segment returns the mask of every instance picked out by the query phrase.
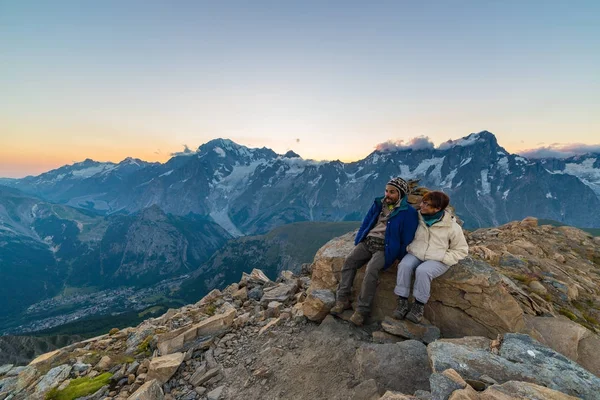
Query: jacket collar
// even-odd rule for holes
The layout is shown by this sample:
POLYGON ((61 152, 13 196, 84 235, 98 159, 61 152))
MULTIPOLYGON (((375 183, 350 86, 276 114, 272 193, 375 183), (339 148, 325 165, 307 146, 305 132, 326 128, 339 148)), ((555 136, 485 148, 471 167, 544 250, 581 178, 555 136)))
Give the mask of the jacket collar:
MULTIPOLYGON (((394 208, 392 212, 389 217, 393 217, 394 216, 401 211, 404 211, 408 209, 409 205, 407 200, 407 196, 406 195, 400 200, 400 204, 394 208)), ((380 196, 375 199, 375 204, 377 204, 379 208, 383 208, 383 200, 385 196, 380 196)))
MULTIPOLYGON (((454 221, 455 217, 447 210, 445 210, 444 215, 440 221, 428 228, 436 227, 449 226, 451 226, 454 221)), ((420 212, 418 213, 419 221, 419 222, 425 225, 426 227, 426 225, 420 212)))

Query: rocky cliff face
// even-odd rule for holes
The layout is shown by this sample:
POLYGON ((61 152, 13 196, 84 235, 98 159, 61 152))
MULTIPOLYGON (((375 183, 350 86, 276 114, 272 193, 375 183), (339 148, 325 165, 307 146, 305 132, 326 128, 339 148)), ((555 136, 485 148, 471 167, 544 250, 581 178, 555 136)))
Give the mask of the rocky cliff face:
POLYGON ((117 399, 315 399, 512 399, 535 398, 560 399, 596 399, 600 386, 600 367, 594 354, 600 343, 597 324, 593 317, 598 309, 598 240, 576 229, 539 226, 533 218, 491 229, 483 229, 467 234, 473 254, 434 282, 432 298, 425 314, 430 321, 419 325, 391 319, 388 315, 394 303, 386 289, 395 276, 386 272, 381 278, 372 321, 360 329, 327 314, 334 302, 334 290, 342 261, 351 248, 351 233, 331 241, 319 251, 313 263, 311 276, 283 272, 275 283, 257 269, 222 291, 215 290, 198 302, 143 322, 138 327, 119 330, 41 356, 25 367, 0 366, 0 399, 44 398, 81 387, 81 397, 117 399))
POLYGON ((213 221, 168 215, 155 205, 132 215, 101 216, 85 210, 46 202, 13 189, 0 188, 0 301, 3 306, 0 312, 0 327, 4 322, 3 317, 10 314, 15 315, 33 303, 56 295, 65 287, 82 287, 111 288, 125 286, 144 286, 195 270, 229 239, 230 235, 213 221))

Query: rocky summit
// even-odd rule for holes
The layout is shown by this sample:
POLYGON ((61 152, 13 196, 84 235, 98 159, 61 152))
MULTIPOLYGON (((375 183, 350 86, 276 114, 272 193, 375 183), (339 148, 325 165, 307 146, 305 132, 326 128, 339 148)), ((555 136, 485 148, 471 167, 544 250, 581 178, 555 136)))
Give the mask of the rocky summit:
POLYGON ((600 347, 598 332, 600 261, 600 240, 574 228, 539 226, 536 219, 528 218, 498 227, 467 232, 471 255, 434 281, 431 300, 425 311, 426 320, 418 325, 390 318, 395 302, 392 289, 395 278, 394 267, 381 275, 372 316, 361 329, 347 322, 348 313, 335 318, 327 313, 334 303, 336 286, 344 258, 352 248, 353 234, 343 235, 324 245, 300 276, 284 270, 273 282, 258 268, 222 290, 214 290, 199 301, 148 320, 133 328, 112 329, 104 335, 73 344, 35 358, 28 366, 0 365, 0 400, 37 399, 213 399, 423 399, 597 399, 600 392, 600 365, 594 352, 600 347))

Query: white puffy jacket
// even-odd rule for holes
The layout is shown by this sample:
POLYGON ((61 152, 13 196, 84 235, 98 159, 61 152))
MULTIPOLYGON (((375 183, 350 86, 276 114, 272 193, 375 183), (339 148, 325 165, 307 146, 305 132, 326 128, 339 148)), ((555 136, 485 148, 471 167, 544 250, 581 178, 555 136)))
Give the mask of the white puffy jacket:
POLYGON ((454 216, 446 211, 443 215, 442 220, 428 227, 419 212, 419 225, 416 231, 414 239, 407 247, 407 252, 413 255, 423 261, 431 260, 440 261, 449 266, 451 266, 457 263, 468 255, 468 246, 461 227, 457 223, 454 216))

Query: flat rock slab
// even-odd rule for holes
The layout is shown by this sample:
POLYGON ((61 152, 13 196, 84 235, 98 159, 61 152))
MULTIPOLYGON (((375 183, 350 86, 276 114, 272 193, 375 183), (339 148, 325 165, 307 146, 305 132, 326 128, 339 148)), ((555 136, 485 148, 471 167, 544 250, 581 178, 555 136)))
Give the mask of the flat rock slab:
POLYGON ((8 364, 0 366, 0 376, 5 374, 12 369, 13 365, 14 364, 8 364))
POLYGON ((127 400, 164 400, 164 395, 161 386, 159 382, 155 380, 152 380, 145 383, 135 392, 130 396, 129 396, 127 400))
POLYGON ((413 393, 417 390, 430 390, 429 379, 431 371, 427 357, 427 350, 425 345, 419 341, 409 340, 393 344, 365 344, 356 350, 354 361, 356 376, 363 380, 374 379, 382 389, 397 391, 404 393, 413 393))
POLYGON ((298 289, 298 286, 295 284, 277 284, 277 285, 263 289, 263 295, 260 301, 262 305, 266 305, 273 301, 277 301, 283 303, 290 299, 294 295, 298 289))
POLYGON ((189 344, 202 337, 207 339, 211 336, 226 331, 233 323, 236 313, 236 309, 229 309, 223 313, 218 314, 204 320, 190 327, 181 328, 175 331, 166 333, 158 336, 158 348, 161 355, 165 355, 180 351, 185 348, 189 344))
POLYGON ((51 369, 40 381, 36 386, 35 391, 37 395, 41 395, 45 393, 52 388, 59 385, 63 381, 68 377, 71 371, 72 367, 68 364, 64 364, 51 369))
POLYGON ((156 379, 161 384, 166 383, 175 373, 183 361, 185 356, 185 353, 175 353, 163 356, 152 359, 149 366, 147 376, 148 380, 156 379))
POLYGON ((385 332, 407 339, 418 340, 428 344, 440 338, 440 329, 430 324, 415 324, 406 320, 398 320, 388 317, 386 317, 382 323, 382 328, 385 332))

